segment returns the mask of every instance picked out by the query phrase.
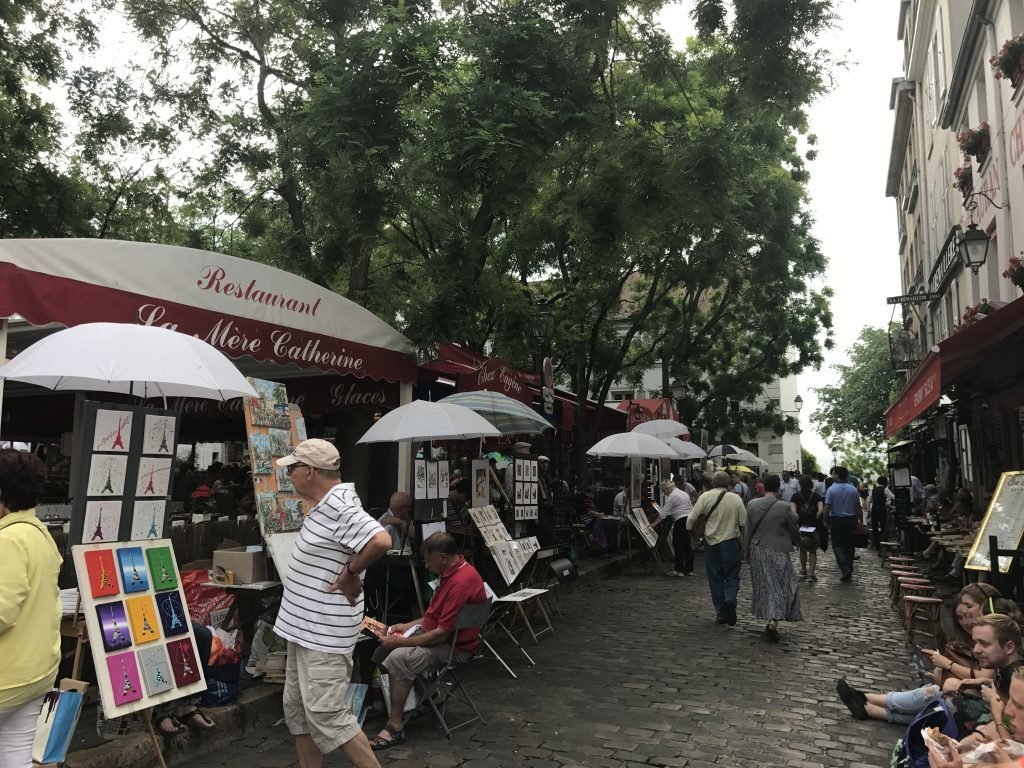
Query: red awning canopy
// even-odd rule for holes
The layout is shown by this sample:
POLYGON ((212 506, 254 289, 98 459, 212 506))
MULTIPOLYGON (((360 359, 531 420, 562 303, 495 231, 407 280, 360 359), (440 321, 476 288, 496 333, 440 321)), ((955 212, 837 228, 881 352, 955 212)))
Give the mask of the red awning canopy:
POLYGON ((896 400, 886 412, 885 436, 891 436, 924 413, 940 399, 943 386, 949 387, 989 356, 999 351, 994 349, 1012 335, 1024 329, 1024 298, 1020 298, 957 332, 934 347, 914 373, 896 400))
POLYGON ((220 254, 174 246, 93 239, 0 240, 0 318, 18 314, 34 325, 60 324, 67 327, 90 322, 138 323, 165 327, 201 338, 232 358, 249 357, 282 365, 389 381, 415 381, 416 373, 411 341, 368 310, 341 296, 290 273, 260 263, 220 254))

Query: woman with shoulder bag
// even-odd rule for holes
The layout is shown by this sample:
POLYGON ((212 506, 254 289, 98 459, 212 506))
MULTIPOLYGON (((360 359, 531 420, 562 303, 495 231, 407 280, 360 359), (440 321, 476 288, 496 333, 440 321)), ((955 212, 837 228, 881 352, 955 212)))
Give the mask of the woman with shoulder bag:
POLYGON ((44 464, 33 454, 4 448, 0 452, 0 659, 4 659, 0 671, 0 766, 7 768, 29 768, 37 720, 45 695, 53 687, 60 658, 60 624, 62 612, 57 581, 62 558, 46 527, 36 517, 35 508, 43 489, 44 464))
POLYGON ((790 556, 792 549, 799 544, 800 536, 796 519, 790 510, 790 505, 776 498, 781 484, 777 475, 773 475, 765 480, 765 497, 749 502, 747 527, 748 534, 747 550, 751 571, 752 595, 751 613, 756 619, 768 621, 764 632, 771 642, 779 642, 778 621, 803 621, 799 598, 799 587, 790 556))

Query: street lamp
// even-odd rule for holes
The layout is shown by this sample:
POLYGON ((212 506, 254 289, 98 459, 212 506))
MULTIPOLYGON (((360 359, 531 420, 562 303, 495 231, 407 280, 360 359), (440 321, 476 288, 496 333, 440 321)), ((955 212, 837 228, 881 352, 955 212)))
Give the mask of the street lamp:
POLYGON ((830 447, 833 455, 833 467, 838 466, 838 456, 837 458, 838 450, 838 446, 834 445, 830 447))
POLYGON ((535 345, 536 362, 535 367, 537 371, 541 372, 543 359, 550 355, 550 347, 553 335, 554 325, 553 303, 546 297, 536 300, 536 321, 533 325, 532 329, 535 345))
POLYGON ((957 244, 958 252, 962 263, 965 268, 970 268, 975 275, 984 264, 987 258, 987 253, 990 242, 990 238, 987 232, 980 230, 976 223, 971 223, 962 235, 957 244))
POLYGON ((798 393, 794 399, 793 403, 796 411, 798 414, 802 410, 803 404, 803 399, 798 393))

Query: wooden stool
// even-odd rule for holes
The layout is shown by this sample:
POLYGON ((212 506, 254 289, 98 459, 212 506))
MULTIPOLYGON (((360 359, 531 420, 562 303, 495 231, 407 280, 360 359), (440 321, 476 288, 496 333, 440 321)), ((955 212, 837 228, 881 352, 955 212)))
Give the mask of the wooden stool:
POLYGON ((888 560, 900 554, 901 544, 897 541, 883 541, 879 543, 879 548, 883 565, 888 560))
POLYGON ((931 584, 925 583, 901 583, 900 587, 899 604, 901 621, 905 629, 909 631, 911 624, 911 616, 913 609, 913 604, 906 601, 906 597, 930 597, 934 595, 935 589, 931 584))
POLYGON ((922 635, 931 639, 933 647, 941 647, 940 639, 942 635, 941 620, 941 613, 942 599, 933 597, 918 595, 909 595, 903 598, 905 604, 908 608, 908 622, 907 627, 909 643, 914 643, 915 635, 922 635))
POLYGON ((899 600, 903 593, 902 587, 905 585, 931 585, 930 580, 917 576, 905 577, 901 576, 891 581, 890 588, 890 596, 893 607, 897 607, 899 600))
POLYGON ((915 578, 919 579, 926 578, 916 571, 906 571, 893 569, 890 573, 890 581, 889 585, 890 593, 890 597, 894 606, 896 602, 898 590, 898 580, 901 578, 915 578))
POLYGON ((916 567, 918 561, 915 557, 895 556, 891 556, 888 561, 888 565, 891 567, 901 568, 906 567, 916 567))

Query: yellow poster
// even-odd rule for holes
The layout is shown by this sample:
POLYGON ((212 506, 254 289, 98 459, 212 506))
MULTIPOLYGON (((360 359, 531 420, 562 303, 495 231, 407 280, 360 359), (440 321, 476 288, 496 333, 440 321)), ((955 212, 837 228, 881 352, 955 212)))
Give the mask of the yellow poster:
POLYGON ((159 620, 152 597, 148 595, 138 596, 124 600, 127 612, 132 637, 137 645, 160 639, 159 620))

